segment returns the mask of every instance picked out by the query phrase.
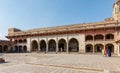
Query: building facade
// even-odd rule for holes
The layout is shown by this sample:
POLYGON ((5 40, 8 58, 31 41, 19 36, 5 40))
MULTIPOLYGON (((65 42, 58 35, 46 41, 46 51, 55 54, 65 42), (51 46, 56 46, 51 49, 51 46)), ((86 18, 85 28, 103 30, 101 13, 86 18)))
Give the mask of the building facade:
POLYGON ((0 53, 5 53, 12 52, 12 49, 14 44, 12 42, 4 40, 0 40, 0 53))
POLYGON ((44 28, 35 29, 25 30, 24 31, 19 29, 14 28, 10 28, 8 31, 8 35, 6 37, 12 42, 14 42, 14 48, 11 48, 16 52, 41 52, 46 53, 53 52, 57 53, 61 52, 68 53, 72 52, 81 53, 96 53, 101 52, 101 49, 106 49, 111 48, 113 53, 120 55, 120 0, 116 0, 116 1, 113 6, 113 16, 110 18, 106 18, 104 21, 100 22, 90 23, 80 24, 76 24, 65 26, 52 27, 44 28))

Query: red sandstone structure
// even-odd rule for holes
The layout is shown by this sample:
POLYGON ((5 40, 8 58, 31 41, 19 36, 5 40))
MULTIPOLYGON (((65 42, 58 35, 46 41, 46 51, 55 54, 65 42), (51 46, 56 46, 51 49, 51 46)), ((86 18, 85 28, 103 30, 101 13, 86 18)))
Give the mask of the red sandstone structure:
POLYGON ((0 53, 6 53, 11 52, 13 47, 13 43, 9 41, 5 40, 0 40, 0 53))
POLYGON ((116 1, 113 6, 113 17, 109 18, 107 18, 102 22, 89 23, 81 24, 76 24, 65 26, 52 27, 44 28, 35 29, 25 30, 25 31, 14 28, 10 28, 8 32, 9 32, 7 38, 14 42, 14 46, 12 50, 15 52, 46 52, 44 53, 53 52, 57 53, 61 52, 65 52, 70 53, 68 52, 89 53, 96 53, 101 52, 101 49, 106 49, 111 48, 113 53, 115 53, 118 55, 120 55, 120 0, 116 0, 116 1))

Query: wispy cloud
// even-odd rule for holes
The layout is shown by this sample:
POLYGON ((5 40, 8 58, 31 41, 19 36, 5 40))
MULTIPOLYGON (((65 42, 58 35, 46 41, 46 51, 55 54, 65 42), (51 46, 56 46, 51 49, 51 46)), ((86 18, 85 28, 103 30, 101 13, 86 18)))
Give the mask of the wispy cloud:
POLYGON ((0 32, 0 39, 3 40, 7 40, 7 37, 6 39, 4 34, 0 32))

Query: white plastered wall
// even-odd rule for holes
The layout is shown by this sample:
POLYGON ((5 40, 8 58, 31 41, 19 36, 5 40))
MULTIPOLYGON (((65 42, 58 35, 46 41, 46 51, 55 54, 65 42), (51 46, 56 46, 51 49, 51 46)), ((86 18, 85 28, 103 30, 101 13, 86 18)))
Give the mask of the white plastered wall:
POLYGON ((73 38, 77 39, 79 44, 79 52, 81 53, 85 53, 85 35, 83 34, 68 34, 68 42, 67 39, 67 35, 63 35, 53 36, 49 36, 45 37, 47 36, 37 37, 33 37, 27 38, 27 47, 29 52, 31 48, 31 43, 33 40, 37 41, 38 45, 41 40, 45 40, 46 42, 46 43, 50 40, 52 39, 56 41, 56 44, 58 39, 58 43, 60 39, 63 39, 67 42, 65 43, 69 43, 69 40, 73 38))

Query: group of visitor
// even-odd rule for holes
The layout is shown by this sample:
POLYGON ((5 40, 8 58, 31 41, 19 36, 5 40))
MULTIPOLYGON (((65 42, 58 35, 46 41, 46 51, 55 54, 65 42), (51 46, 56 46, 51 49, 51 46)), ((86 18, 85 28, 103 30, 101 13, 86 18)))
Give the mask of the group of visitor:
POLYGON ((109 49, 102 49, 102 55, 106 57, 109 56, 107 57, 111 57, 111 48, 107 48, 109 49))

